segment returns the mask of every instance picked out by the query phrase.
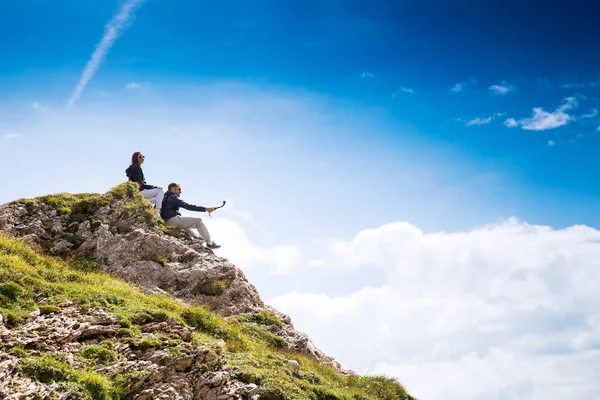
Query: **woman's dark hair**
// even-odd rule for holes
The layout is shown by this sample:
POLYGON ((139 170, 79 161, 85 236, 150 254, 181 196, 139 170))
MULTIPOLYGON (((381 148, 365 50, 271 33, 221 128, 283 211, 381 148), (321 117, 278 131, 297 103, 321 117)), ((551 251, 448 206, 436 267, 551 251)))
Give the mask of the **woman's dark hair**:
POLYGON ((139 166, 140 165, 138 156, 143 152, 139 151, 138 151, 133 153, 131 161, 131 165, 135 166, 139 166))

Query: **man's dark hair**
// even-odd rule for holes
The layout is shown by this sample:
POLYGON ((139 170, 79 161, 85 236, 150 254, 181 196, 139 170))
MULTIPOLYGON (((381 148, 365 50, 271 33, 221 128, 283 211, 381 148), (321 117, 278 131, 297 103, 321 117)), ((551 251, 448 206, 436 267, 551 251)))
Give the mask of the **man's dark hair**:
POLYGON ((168 186, 168 191, 172 191, 170 190, 172 189, 179 186, 179 184, 174 182, 172 184, 171 182, 168 186))

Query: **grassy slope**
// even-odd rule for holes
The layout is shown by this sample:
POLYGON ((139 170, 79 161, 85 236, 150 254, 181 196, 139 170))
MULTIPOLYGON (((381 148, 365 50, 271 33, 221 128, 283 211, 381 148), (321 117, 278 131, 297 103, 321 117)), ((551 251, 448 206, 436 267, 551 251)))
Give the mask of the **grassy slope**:
MULTIPOLYGON (((91 271, 87 263, 73 260, 63 260, 42 255, 23 243, 0 235, 0 311, 8 328, 20 324, 37 307, 43 312, 54 312, 63 301, 68 300, 80 305, 83 311, 91 307, 105 310, 118 317, 128 340, 140 335, 139 324, 173 318, 185 325, 195 327, 194 345, 213 344, 219 339, 225 340, 224 355, 225 362, 233 367, 234 375, 242 381, 260 384, 262 399, 412 399, 395 379, 382 376, 346 377, 333 369, 301 355, 282 351, 285 344, 282 339, 261 328, 261 324, 280 323, 276 316, 265 312, 226 320, 202 307, 187 305, 171 297, 146 295, 132 285, 103 273, 91 271), (288 359, 295 359, 302 365, 298 374, 285 367, 288 359)), ((21 373, 40 379, 70 381, 91 399, 120 399, 127 382, 122 382, 123 376, 113 378, 93 372, 93 365, 87 370, 73 371, 53 355, 12 348, 6 350, 21 357, 21 373), (51 370, 50 378, 42 372, 51 370)), ((105 204, 106 198, 125 195, 126 185, 103 195, 87 195, 80 197, 70 195, 46 197, 45 199, 64 204, 65 212, 83 215, 80 202, 84 199, 105 204)), ((111 359, 110 344, 103 348, 91 347, 78 356, 84 358, 93 355, 111 359)), ((31 207, 35 206, 37 200, 31 201, 31 207)), ((132 198, 139 201, 134 193, 132 198)))

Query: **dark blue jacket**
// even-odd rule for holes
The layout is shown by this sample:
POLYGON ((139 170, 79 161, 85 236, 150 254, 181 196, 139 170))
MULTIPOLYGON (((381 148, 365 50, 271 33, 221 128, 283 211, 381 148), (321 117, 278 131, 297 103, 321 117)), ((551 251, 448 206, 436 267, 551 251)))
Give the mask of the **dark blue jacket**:
POLYGON ((183 208, 192 211, 206 212, 206 208, 201 206, 192 205, 187 203, 179 198, 178 195, 169 191, 165 193, 163 198, 161 210, 161 218, 166 221, 176 216, 180 216, 179 208, 183 208))
POLYGON ((157 186, 149 185, 146 183, 142 168, 139 166, 131 165, 125 170, 126 174, 130 181, 135 182, 140 186, 140 190, 151 189, 157 188, 157 186))

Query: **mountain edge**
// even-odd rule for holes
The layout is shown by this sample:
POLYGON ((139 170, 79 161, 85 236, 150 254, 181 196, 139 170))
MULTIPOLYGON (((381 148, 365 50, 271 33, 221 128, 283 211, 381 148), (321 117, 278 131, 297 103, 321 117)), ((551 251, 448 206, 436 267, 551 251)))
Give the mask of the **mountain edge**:
POLYGON ((20 199, 0 206, 0 399, 50 398, 131 399, 141 400, 157 398, 174 399, 413 399, 396 379, 383 376, 362 376, 348 370, 316 347, 308 335, 295 329, 290 317, 265 304, 241 270, 180 230, 167 228, 132 183, 122 183, 106 193, 53 194, 30 199, 20 199))

